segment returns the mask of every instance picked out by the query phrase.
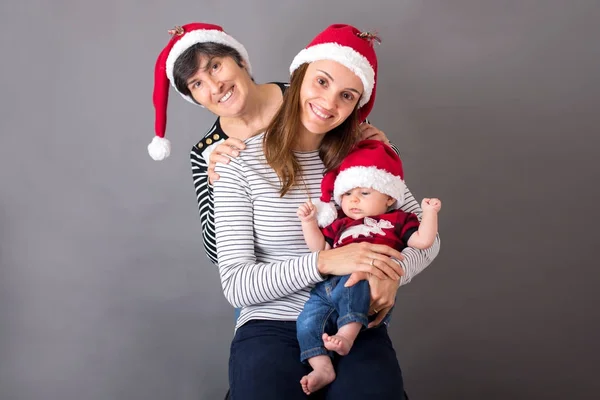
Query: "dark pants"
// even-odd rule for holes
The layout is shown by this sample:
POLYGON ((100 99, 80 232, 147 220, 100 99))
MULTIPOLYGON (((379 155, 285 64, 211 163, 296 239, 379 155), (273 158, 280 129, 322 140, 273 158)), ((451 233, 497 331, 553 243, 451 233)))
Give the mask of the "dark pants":
POLYGON ((300 350, 296 336, 296 322, 254 320, 247 323, 238 329, 232 343, 229 364, 229 375, 231 400, 306 400, 306 398, 324 400, 362 400, 372 398, 382 400, 404 400, 402 374, 385 324, 363 331, 359 335, 350 353, 343 357, 335 357, 333 361, 337 377, 329 386, 309 397, 302 392, 299 380, 311 371, 309 366, 299 361, 300 350))

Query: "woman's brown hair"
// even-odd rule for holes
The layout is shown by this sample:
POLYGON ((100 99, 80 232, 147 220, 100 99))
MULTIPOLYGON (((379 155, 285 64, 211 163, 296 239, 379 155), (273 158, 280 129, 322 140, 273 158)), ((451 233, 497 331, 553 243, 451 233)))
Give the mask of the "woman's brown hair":
MULTIPOLYGON (((286 90, 282 105, 267 128, 263 143, 263 149, 267 162, 276 171, 281 183, 280 196, 284 196, 297 182, 298 177, 301 172, 301 167, 293 152, 296 143, 296 139, 301 126, 300 113, 300 91, 308 66, 307 62, 297 68, 291 76, 290 87, 286 90)), ((324 164, 326 172, 339 166, 341 162, 348 154, 360 137, 358 114, 357 106, 344 122, 324 136, 319 148, 319 155, 324 164)))

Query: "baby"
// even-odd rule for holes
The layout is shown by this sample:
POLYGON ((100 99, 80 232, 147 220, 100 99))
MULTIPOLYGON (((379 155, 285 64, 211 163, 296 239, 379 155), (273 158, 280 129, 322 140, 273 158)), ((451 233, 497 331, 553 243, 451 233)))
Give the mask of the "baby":
MULTIPOLYGON (((437 215, 441 207, 441 201, 435 198, 422 200, 422 222, 412 213, 407 213, 399 209, 404 200, 405 187, 401 160, 389 146, 379 141, 365 140, 359 143, 336 170, 330 171, 324 176, 321 187, 322 191, 321 201, 317 200, 314 205, 310 200, 299 207, 297 214, 301 221, 303 233, 308 247, 312 252, 338 247, 357 242, 367 242, 387 245, 400 251, 407 246, 420 249, 428 248, 433 244, 438 230, 437 215), (331 201, 332 197, 346 215, 336 218, 338 213, 331 201)), ((301 384, 306 395, 315 392, 335 380, 335 372, 328 352, 333 351, 342 356, 348 354, 361 329, 368 326, 368 312, 370 304, 370 290, 368 281, 363 280, 350 287, 345 286, 348 276, 332 276, 315 286, 297 321, 297 329, 302 362, 307 361, 314 370, 302 378, 301 384), (323 331, 328 324, 337 324, 337 333, 331 336, 323 331)))

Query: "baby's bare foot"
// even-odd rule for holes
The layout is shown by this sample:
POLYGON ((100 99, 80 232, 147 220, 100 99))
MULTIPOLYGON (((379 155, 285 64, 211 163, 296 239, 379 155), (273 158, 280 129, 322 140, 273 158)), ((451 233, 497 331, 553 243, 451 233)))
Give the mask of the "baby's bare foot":
POLYGON ((323 338, 324 346, 328 350, 337 352, 339 355, 344 356, 348 354, 353 345, 353 341, 339 334, 339 333, 330 337, 328 334, 324 333, 322 337, 323 338))
POLYGON ((336 378, 335 372, 332 365, 330 365, 313 371, 307 375, 302 378, 300 382, 303 390, 305 394, 309 395, 319 390, 332 382, 336 378))

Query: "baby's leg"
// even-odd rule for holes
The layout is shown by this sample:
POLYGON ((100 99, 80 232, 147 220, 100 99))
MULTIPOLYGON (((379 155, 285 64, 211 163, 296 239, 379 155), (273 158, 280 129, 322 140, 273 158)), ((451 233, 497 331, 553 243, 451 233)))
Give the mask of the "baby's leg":
POLYGON ((337 352, 339 355, 344 356, 348 354, 363 325, 358 322, 350 322, 340 328, 336 334, 330 337, 327 333, 323 333, 323 341, 326 349, 337 352))
POLYGON ((302 378, 300 382, 304 392, 308 395, 317 391, 329 384, 334 380, 336 376, 330 357, 326 355, 320 355, 308 359, 309 363, 314 370, 302 378))
POLYGON ((334 309, 328 298, 330 284, 329 279, 316 285, 298 318, 297 323, 297 335, 300 348, 300 359, 302 362, 307 361, 313 369, 312 372, 302 377, 300 381, 302 390, 308 395, 322 388, 332 382, 335 378, 335 374, 333 366, 327 350, 323 347, 322 336, 325 327, 332 325, 333 321, 337 320, 337 314, 334 309))
POLYGON ((370 301, 370 290, 368 281, 364 280, 350 287, 343 286, 349 277, 344 275, 340 280, 332 292, 332 299, 338 314, 338 330, 336 334, 332 336, 325 334, 322 337, 326 349, 337 352, 339 355, 344 356, 348 354, 352 346, 362 327, 367 327, 368 323, 368 312, 370 301))

